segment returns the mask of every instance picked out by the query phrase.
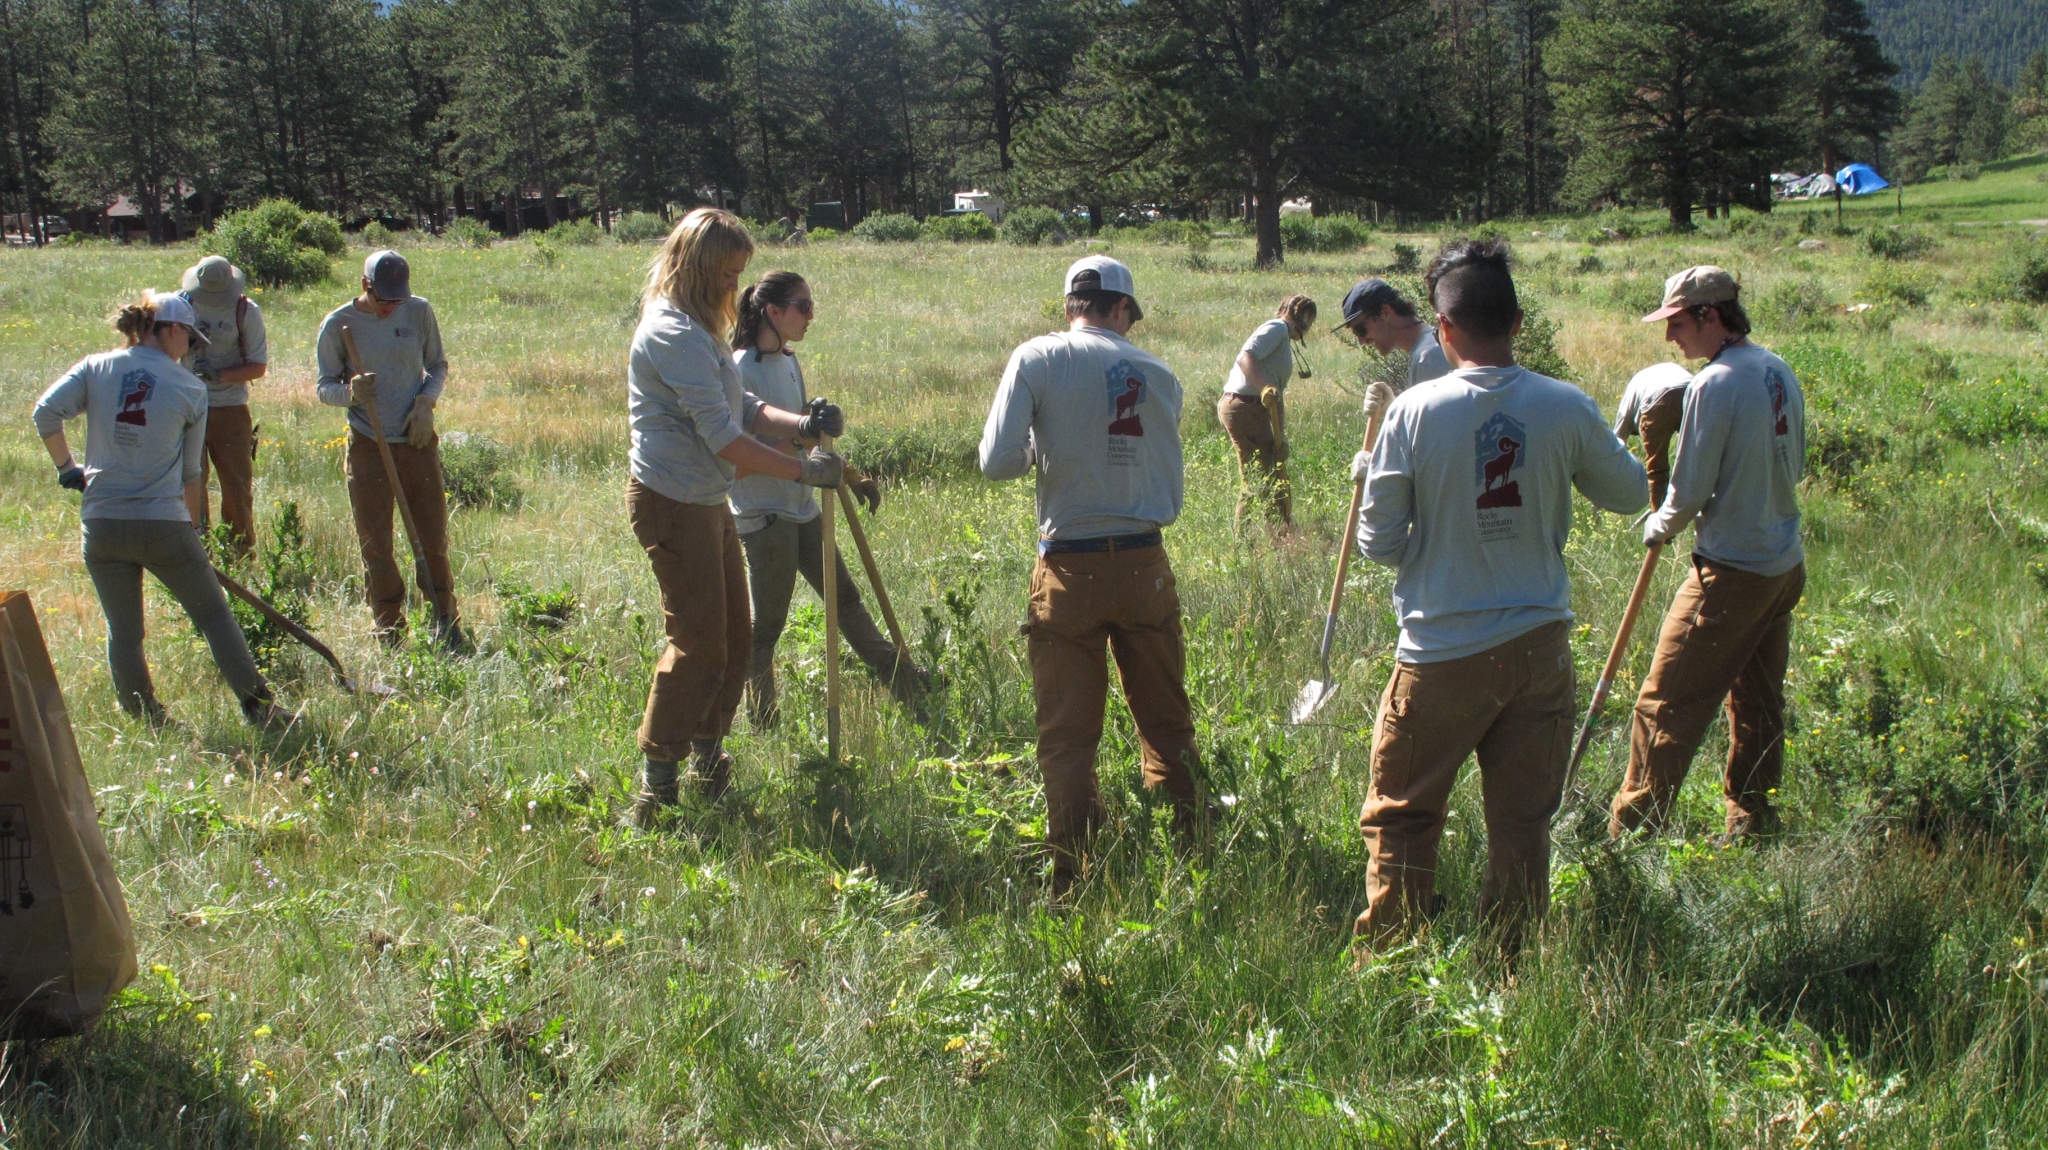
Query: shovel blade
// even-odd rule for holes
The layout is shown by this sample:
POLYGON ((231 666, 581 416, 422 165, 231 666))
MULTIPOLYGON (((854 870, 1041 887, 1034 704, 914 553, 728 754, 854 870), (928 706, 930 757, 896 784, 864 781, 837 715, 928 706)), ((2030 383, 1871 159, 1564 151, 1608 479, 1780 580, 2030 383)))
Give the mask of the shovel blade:
POLYGON ((1324 707, 1335 694, 1337 687, 1336 681, 1309 680, 1298 694, 1290 710, 1288 722, 1292 725, 1299 725, 1310 719, 1324 707))

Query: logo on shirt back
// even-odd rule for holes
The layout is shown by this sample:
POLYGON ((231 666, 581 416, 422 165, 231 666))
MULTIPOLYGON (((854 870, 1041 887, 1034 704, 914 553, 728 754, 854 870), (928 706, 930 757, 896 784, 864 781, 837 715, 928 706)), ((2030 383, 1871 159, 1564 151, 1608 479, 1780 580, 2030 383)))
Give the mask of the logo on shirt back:
MULTIPOLYGON (((1126 359, 1115 362, 1105 374, 1111 419, 1106 433, 1113 437, 1141 437, 1145 434, 1138 410, 1146 395, 1146 382, 1142 372, 1132 361, 1126 359)), ((1119 460, 1122 454, 1112 445, 1112 460, 1119 460)))
POLYGON ((137 369, 127 373, 122 377, 119 388, 120 408, 114 418, 116 423, 147 427, 146 405, 156 386, 154 378, 145 370, 137 369))
POLYGON ((1787 392, 1786 384, 1776 369, 1772 368, 1766 371, 1766 386, 1771 399, 1775 424, 1775 436, 1785 436, 1789 434, 1789 423, 1785 411, 1787 392))
POLYGON ((1524 466, 1527 434, 1523 426, 1504 414, 1497 413, 1484 423, 1475 435, 1475 458, 1481 491, 1475 505, 1479 510, 1518 507, 1524 505, 1513 472, 1524 466))

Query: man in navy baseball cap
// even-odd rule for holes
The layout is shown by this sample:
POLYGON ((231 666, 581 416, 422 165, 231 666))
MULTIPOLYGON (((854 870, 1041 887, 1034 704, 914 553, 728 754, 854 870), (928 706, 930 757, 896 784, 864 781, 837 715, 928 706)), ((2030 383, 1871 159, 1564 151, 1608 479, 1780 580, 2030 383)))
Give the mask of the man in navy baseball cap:
POLYGON ((1371 345, 1382 357, 1399 350, 1408 356, 1408 378, 1397 386, 1402 390, 1448 373, 1452 369, 1438 342, 1436 330, 1419 317, 1415 304, 1383 278, 1368 278, 1357 283, 1347 294, 1342 305, 1342 322, 1331 330, 1346 330, 1362 345, 1371 345))
POLYGON ((371 253, 364 264, 363 289, 377 300, 387 303, 402 303, 411 297, 409 264, 398 251, 386 249, 371 253))

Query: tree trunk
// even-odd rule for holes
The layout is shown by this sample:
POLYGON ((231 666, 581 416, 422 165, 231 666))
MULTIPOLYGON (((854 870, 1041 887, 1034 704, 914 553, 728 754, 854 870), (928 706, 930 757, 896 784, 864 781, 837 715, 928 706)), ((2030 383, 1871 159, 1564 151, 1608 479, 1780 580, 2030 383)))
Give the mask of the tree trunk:
POLYGON ((1101 229, 1104 212, 1103 206, 1099 204, 1090 204, 1088 210, 1090 236, 1097 234, 1101 229))
POLYGON ((1284 261, 1279 225, 1279 198, 1277 173, 1268 161, 1255 170, 1253 208, 1257 250, 1254 266, 1262 269, 1279 267, 1284 261))

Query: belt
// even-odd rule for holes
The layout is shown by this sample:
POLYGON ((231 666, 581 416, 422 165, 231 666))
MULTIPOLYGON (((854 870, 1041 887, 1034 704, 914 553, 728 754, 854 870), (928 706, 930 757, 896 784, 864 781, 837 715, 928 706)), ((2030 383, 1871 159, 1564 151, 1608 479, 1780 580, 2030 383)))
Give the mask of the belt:
POLYGON ((1239 402, 1245 403, 1260 404, 1262 400, 1257 396, 1247 396, 1240 393, 1224 392, 1225 398, 1239 402))
POLYGON ((1040 539, 1039 550, 1040 555, 1057 554, 1108 553, 1157 547, 1163 544, 1162 531, 1156 530, 1148 532, 1065 540, 1040 539))

